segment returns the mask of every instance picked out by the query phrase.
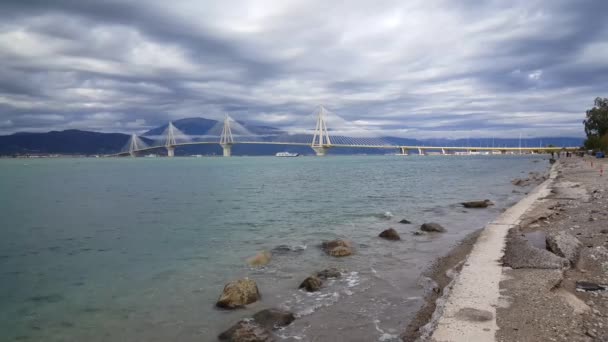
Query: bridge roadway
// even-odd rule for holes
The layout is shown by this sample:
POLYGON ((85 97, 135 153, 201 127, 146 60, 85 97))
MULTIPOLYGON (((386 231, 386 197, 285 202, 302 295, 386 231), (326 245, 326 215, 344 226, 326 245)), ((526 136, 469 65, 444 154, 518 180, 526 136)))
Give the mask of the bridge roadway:
POLYGON ((406 154, 410 150, 416 150, 421 154, 428 150, 440 151, 445 154, 448 151, 470 151, 474 152, 483 151, 499 151, 503 153, 509 152, 519 152, 550 151, 554 152, 565 151, 575 151, 579 149, 578 147, 483 147, 447 146, 435 146, 391 145, 358 145, 336 144, 330 144, 322 146, 313 146, 309 143, 281 142, 260 142, 251 141, 247 142, 235 142, 223 145, 217 142, 191 142, 179 143, 169 146, 160 145, 109 155, 106 157, 125 156, 135 156, 135 154, 154 150, 162 148, 166 148, 169 152, 169 156, 173 156, 173 152, 176 147, 195 145, 210 145, 212 144, 221 145, 224 150, 224 156, 231 156, 230 149, 232 145, 243 144, 255 144, 295 146, 303 146, 312 147, 318 155, 325 155, 326 151, 331 148, 353 148, 376 149, 396 149, 400 150, 401 154, 406 154))

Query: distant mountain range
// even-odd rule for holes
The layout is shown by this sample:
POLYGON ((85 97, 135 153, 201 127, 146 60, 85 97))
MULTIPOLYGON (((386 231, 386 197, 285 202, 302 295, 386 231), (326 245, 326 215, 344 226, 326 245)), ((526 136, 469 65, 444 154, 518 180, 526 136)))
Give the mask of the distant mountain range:
MULTIPOLYGON (((104 133, 76 130, 66 130, 43 133, 17 133, 0 137, 0 155, 48 154, 99 155, 118 153, 125 145, 131 136, 120 133, 104 133)), ((520 143, 519 138, 505 139, 478 138, 451 140, 447 139, 431 139, 423 140, 392 137, 385 137, 384 140, 396 145, 446 146, 497 147, 518 147, 520 143)), ((282 151, 296 152, 304 154, 314 154, 310 148, 302 146, 256 145, 237 145, 233 146, 233 155, 269 155, 282 151)), ((218 121, 202 118, 188 118, 174 121, 173 125, 186 135, 197 136, 205 135, 212 129, 216 130, 221 125, 218 121)), ((521 139, 521 147, 527 147, 546 146, 550 144, 556 146, 580 146, 583 142, 583 138, 569 137, 542 137, 521 139)), ((222 149, 217 145, 194 145, 176 149, 176 155, 204 154, 222 154, 222 149)), ((269 136, 264 140, 271 141, 275 137, 280 136, 287 133, 273 127, 249 125, 243 122, 237 122, 252 133, 269 136)), ((330 154, 386 153, 387 151, 368 149, 370 150, 340 148, 332 150, 330 154)), ((142 135, 142 139, 149 144, 153 142, 150 137, 160 136, 166 130, 168 125, 164 125, 150 130, 142 135)), ((303 135, 289 137, 304 142, 311 137, 303 135)), ((163 154, 165 150, 159 149, 158 153, 163 154)))

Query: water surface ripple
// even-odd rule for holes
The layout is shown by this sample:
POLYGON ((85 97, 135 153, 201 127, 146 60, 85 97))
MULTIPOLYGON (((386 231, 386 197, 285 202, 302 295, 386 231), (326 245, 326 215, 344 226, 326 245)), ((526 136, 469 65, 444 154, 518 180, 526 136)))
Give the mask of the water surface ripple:
POLYGON ((523 195, 509 182, 515 177, 525 177, 529 171, 546 171, 548 162, 539 157, 501 156, 409 156, 332 156, 292 158, 257 157, 211 158, 183 158, 0 160, 0 340, 41 341, 214 341, 216 334, 238 320, 266 307, 279 306, 293 310, 299 316, 293 325, 277 333, 282 340, 352 341, 394 340, 422 303, 421 272, 466 234, 483 226, 523 195), (213 305, 226 282, 246 275, 257 281, 263 295, 262 301, 238 311, 219 311, 213 305), (297 290, 298 284, 309 274, 332 265, 346 270, 342 279, 328 282, 320 293, 309 294, 297 290), (324 255, 316 246, 323 240, 339 237, 353 240, 357 254, 339 260, 324 255), (267 268, 249 269, 244 261, 262 249, 270 250, 279 245, 290 245, 294 250, 276 254, 267 268), (444 225, 449 232, 435 236, 412 236, 419 225, 430 220, 444 225), (465 210, 456 203, 467 200, 489 198, 497 204, 488 210, 465 210), (403 242, 389 242, 376 238, 378 232, 392 226, 402 234, 403 242), (403 225, 396 223, 405 217, 415 224, 403 225))

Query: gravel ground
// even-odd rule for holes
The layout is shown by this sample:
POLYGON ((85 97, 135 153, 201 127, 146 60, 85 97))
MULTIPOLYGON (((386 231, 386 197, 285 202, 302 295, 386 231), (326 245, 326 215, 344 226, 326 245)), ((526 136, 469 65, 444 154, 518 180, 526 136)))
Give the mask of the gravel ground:
MULTIPOLYGON (((518 263, 523 268, 512 268, 506 265, 500 285, 502 305, 497 309, 497 323, 500 328, 496 336, 497 341, 608 341, 608 288, 601 287, 608 284, 608 175, 600 173, 600 169, 608 171, 608 161, 591 158, 570 157, 559 160, 556 167, 558 175, 551 185, 551 195, 539 201, 525 215, 520 225, 510 231, 508 245, 516 248, 506 248, 504 260, 521 260, 523 253, 530 253, 531 248, 546 249, 545 236, 566 232, 576 244, 576 259, 572 264, 565 262, 563 267, 550 269, 541 266, 546 261, 540 260, 538 265, 531 263, 518 263), (522 236, 529 245, 520 248, 522 236)), ((546 253, 532 250, 535 257, 546 253)))

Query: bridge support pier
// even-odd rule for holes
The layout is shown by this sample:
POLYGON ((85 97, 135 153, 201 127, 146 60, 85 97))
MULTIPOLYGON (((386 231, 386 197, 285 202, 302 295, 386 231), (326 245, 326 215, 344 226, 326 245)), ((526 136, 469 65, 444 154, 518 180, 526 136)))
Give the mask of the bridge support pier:
POLYGON ((166 146, 167 152, 167 157, 174 157, 174 155, 175 147, 173 146, 166 146))
POLYGON ((424 150, 422 148, 418 148, 419 155, 425 155, 424 150))
POLYGON ((408 149, 401 147, 400 150, 400 154, 403 155, 408 155, 408 149))
POLYGON ((129 153, 130 157, 136 157, 136 153, 134 151, 130 151, 129 153))
POLYGON ((443 147, 441 150, 441 154, 444 155, 448 154, 447 153, 445 149, 443 147))
POLYGON ((316 156, 326 156, 327 152, 329 149, 329 147, 327 146, 311 146, 311 147, 315 152, 316 156))
POLYGON ((228 143, 224 143, 226 144, 220 144, 223 150, 223 156, 226 157, 230 157, 231 155, 231 150, 232 144, 228 143))

